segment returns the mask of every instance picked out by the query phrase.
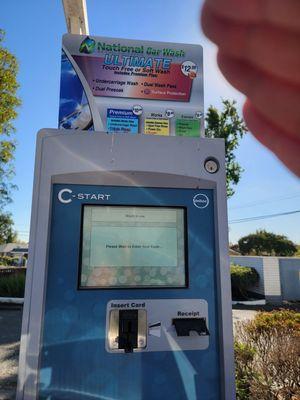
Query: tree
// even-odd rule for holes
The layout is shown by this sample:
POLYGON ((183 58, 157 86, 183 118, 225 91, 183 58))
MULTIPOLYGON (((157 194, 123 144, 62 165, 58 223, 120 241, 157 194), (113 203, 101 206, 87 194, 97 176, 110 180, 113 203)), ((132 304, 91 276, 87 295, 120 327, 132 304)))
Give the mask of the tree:
POLYGON ((16 108, 20 105, 20 100, 17 96, 16 93, 19 86, 17 82, 18 63, 14 55, 11 54, 2 44, 4 40, 5 34, 3 30, 0 30, 0 206, 1 208, 9 202, 11 201, 11 191, 15 186, 11 183, 11 179, 14 175, 13 160, 16 144, 13 136, 15 132, 15 129, 12 122, 17 116, 16 108))
POLYGON ((15 231, 13 229, 13 221, 10 214, 6 213, 2 213, 1 215, 0 213, 0 244, 7 243, 11 243, 16 241, 17 239, 17 235, 15 231))
POLYGON ((248 235, 243 237, 238 241, 239 249, 242 255, 257 255, 261 256, 265 255, 272 256, 293 256, 297 251, 297 246, 284 235, 279 235, 262 230, 258 230, 256 233, 248 235))
POLYGON ((17 116, 16 108, 20 105, 20 99, 17 97, 16 93, 19 86, 17 82, 18 63, 14 55, 11 54, 2 44, 4 40, 5 34, 3 30, 0 30, 0 206, 1 208, 9 202, 11 201, 11 191, 14 187, 10 181, 14 174, 14 170, 12 162, 16 145, 13 135, 16 132, 12 122, 17 116))
POLYGON ((15 128, 12 121, 17 117, 17 107, 21 104, 20 100, 17 96, 17 90, 19 86, 17 81, 18 63, 15 56, 10 53, 3 45, 5 35, 4 31, 0 29, 0 240, 9 241, 15 238, 12 230, 13 222, 10 215, 2 210, 11 200, 11 193, 15 186, 12 182, 14 171, 13 161, 16 144, 14 137, 15 132, 15 128))
POLYGON ((230 197, 235 193, 234 186, 237 185, 241 177, 243 170, 236 160, 234 151, 238 146, 240 140, 247 131, 247 128, 242 118, 240 117, 236 108, 236 101, 222 100, 224 110, 220 111, 211 105, 208 109, 205 120, 206 123, 205 132, 206 137, 213 138, 222 138, 225 140, 226 178, 227 196, 230 197))

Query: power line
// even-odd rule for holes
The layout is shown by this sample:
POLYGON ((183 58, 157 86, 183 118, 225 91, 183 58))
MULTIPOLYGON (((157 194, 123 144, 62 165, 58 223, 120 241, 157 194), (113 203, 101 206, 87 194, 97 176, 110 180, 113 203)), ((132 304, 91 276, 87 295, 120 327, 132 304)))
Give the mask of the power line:
POLYGON ((229 221, 229 224, 232 224, 246 222, 259 220, 277 217, 295 214, 298 213, 300 213, 300 210, 293 210, 293 211, 278 213, 274 214, 270 214, 266 215, 256 216, 229 221))
POLYGON ((282 196, 274 199, 268 199, 260 201, 249 203, 244 204, 244 205, 232 207, 229 207, 230 210, 240 209, 247 208, 254 206, 262 205, 266 204, 275 203, 281 200, 287 200, 295 198, 300 197, 300 194, 296 194, 298 195, 286 196, 282 196))
POLYGON ((230 210, 241 209, 259 205, 262 205, 276 202, 282 200, 287 200, 295 198, 300 197, 300 193, 292 195, 287 196, 283 196, 271 199, 267 199, 250 203, 246 203, 243 205, 233 207, 229 207, 230 210))

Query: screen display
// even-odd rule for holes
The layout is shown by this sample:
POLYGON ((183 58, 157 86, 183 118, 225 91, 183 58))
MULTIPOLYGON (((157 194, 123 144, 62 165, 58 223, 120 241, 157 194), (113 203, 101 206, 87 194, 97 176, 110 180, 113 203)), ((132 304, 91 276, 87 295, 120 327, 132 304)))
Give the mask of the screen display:
POLYGON ((98 288, 154 287, 185 287, 187 283, 185 260, 186 256, 185 251, 186 233, 185 224, 185 208, 129 206, 100 206, 84 205, 83 210, 82 241, 81 255, 80 288, 98 288))

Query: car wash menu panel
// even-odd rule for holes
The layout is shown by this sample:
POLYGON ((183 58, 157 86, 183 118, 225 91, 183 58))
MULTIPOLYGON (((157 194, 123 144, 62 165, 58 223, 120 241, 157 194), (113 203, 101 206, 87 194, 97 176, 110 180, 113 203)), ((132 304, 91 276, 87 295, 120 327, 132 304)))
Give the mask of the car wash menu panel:
POLYGON ((92 129, 105 131, 109 133, 139 133, 165 135, 198 136, 203 128, 203 80, 202 47, 198 45, 156 42, 75 35, 68 35, 63 36, 63 47, 60 104, 59 127, 73 129, 92 129))

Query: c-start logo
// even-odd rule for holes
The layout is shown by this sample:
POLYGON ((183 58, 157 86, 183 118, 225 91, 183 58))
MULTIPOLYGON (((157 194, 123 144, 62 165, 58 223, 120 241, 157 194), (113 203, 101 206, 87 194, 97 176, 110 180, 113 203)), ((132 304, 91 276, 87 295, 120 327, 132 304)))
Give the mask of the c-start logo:
POLYGON ((69 196, 71 193, 72 195, 72 190, 67 188, 60 190, 58 194, 58 200, 62 203, 66 204, 71 202, 72 200, 69 196), (67 196, 64 194, 68 194, 67 196))
POLYGON ((193 203, 195 207, 202 209, 206 208, 209 204, 209 199, 206 194, 200 193, 198 194, 196 194, 193 199, 193 203))
POLYGON ((68 188, 64 188, 59 191, 57 196, 59 201, 64 204, 68 204, 72 202, 73 199, 80 200, 91 200, 104 201, 108 201, 111 196, 110 194, 100 193, 73 193, 73 191, 72 190, 68 188))

